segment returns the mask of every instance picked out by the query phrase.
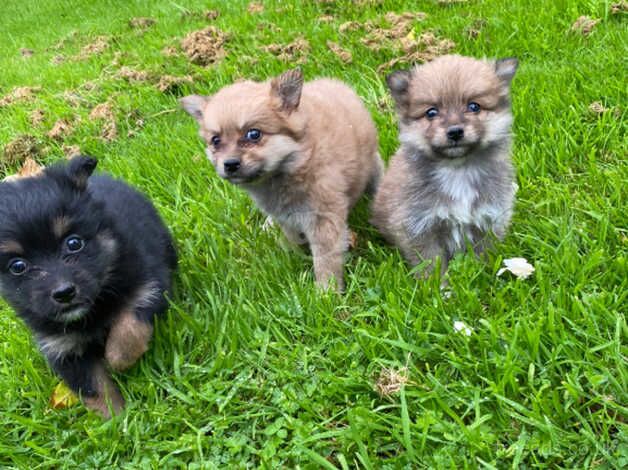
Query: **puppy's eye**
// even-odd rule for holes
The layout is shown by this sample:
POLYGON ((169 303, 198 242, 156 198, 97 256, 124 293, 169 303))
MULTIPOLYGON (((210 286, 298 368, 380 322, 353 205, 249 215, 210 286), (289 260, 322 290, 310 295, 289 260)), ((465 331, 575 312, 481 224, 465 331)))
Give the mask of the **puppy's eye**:
POLYGON ((467 110, 473 113, 478 113, 480 110, 481 109, 479 104, 475 102, 470 102, 467 106, 467 110))
POLYGON ((67 248, 69 252, 74 253, 80 252, 83 248, 85 244, 84 240, 76 235, 73 235, 67 238, 65 243, 67 248))
POLYGON ((439 113, 438 109, 434 107, 432 107, 428 109, 425 114, 428 119, 432 119, 438 115, 439 113))
POLYGON ((18 276, 23 274, 27 271, 28 267, 28 266, 25 260, 21 259, 14 259, 9 262, 8 268, 11 273, 12 274, 18 276))
POLYGON ((221 140, 219 136, 218 135, 214 135, 211 139, 211 142, 214 147, 217 147, 221 142, 221 140))
POLYGON ((252 141, 254 142, 259 140, 262 136, 262 132, 258 129, 252 128, 247 131, 245 136, 247 140, 252 141))

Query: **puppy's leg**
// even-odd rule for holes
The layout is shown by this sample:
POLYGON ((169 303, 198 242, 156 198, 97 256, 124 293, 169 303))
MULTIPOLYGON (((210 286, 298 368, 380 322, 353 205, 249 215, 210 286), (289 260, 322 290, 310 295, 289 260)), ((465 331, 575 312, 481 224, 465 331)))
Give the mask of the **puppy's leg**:
POLYGON ((284 224, 280 224, 283 233, 290 243, 300 246, 305 244, 308 242, 307 238, 304 233, 297 230, 284 224))
POLYGON ((369 177, 369 179, 365 191, 369 196, 375 195, 384 172, 384 165, 378 152, 377 151, 374 158, 376 162, 369 177))
POLYGON ((308 237, 313 257, 315 278, 318 286, 324 288, 328 288, 331 281, 335 278, 337 288, 341 293, 344 289, 344 281, 343 274, 344 254, 348 245, 348 228, 346 220, 346 215, 342 214, 337 217, 323 216, 317 217, 313 231, 308 237))
POLYGON ((443 279, 448 267, 448 263, 449 259, 447 255, 447 251, 440 238, 438 230, 429 230, 421 235, 420 239, 416 240, 402 248, 402 252, 410 264, 414 267, 426 260, 430 260, 432 262, 421 271, 415 273, 419 279, 427 279, 433 272, 436 266, 437 259, 440 259, 440 271, 441 279, 443 279))
POLYGON ((153 281, 145 284, 136 294, 133 302, 126 308, 122 310, 114 320, 105 345, 105 358, 112 369, 118 371, 126 370, 134 364, 147 350, 153 331, 153 319, 154 315, 163 313, 169 306, 165 297, 166 285, 157 281, 153 281))
POLYGON ((102 359, 94 354, 87 354, 82 356, 67 356, 60 358, 49 359, 53 368, 73 391, 80 395, 85 405, 107 419, 111 418, 111 412, 118 414, 124 407, 124 401, 117 387, 113 382, 107 372, 102 359))

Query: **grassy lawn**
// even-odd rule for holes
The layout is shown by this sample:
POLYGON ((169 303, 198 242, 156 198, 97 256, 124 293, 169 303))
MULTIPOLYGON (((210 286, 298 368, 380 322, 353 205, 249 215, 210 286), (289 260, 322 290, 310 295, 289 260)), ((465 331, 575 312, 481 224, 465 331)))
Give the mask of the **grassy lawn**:
POLYGON ((7 147, 2 165, 8 174, 19 168, 15 147, 26 142, 41 164, 62 158, 76 147, 100 158, 99 168, 126 179, 152 197, 176 237, 181 260, 170 314, 159 322, 151 349, 132 370, 115 376, 129 405, 123 414, 106 423, 80 405, 53 410, 48 401, 57 382, 24 326, 3 302, 0 306, 0 467, 189 468, 476 468, 617 468, 628 465, 627 272, 627 94, 628 13, 611 14, 612 2, 599 0, 380 1, 269 1, 257 9, 242 1, 60 0, 6 0, 0 14, 0 147, 7 147), (315 290, 309 256, 285 247, 277 230, 262 231, 263 216, 244 193, 218 178, 204 156, 195 121, 178 108, 177 98, 188 93, 209 94, 239 78, 265 79, 300 63, 306 77, 335 76, 353 85, 368 105, 379 128, 381 153, 387 161, 397 147, 396 121, 383 76, 406 64, 385 65, 403 55, 401 39, 417 43, 423 54, 448 49, 464 55, 520 58, 520 67, 513 85, 515 148, 519 192, 511 232, 485 262, 459 256, 450 267, 450 296, 441 294, 437 279, 417 283, 397 251, 385 244, 368 222, 367 202, 360 204, 351 219, 359 243, 347 258, 347 293, 342 296, 315 290), (213 25, 225 41, 209 65, 192 64, 180 47, 188 33, 213 25), (527 280, 495 275, 504 258, 525 256, 537 269, 527 280), (569 29, 582 14, 600 20, 588 35, 569 29), (422 10, 428 16, 402 21, 385 13, 422 10), (350 64, 331 50, 328 40, 353 54, 350 64), (156 24, 131 27, 129 19, 150 16, 156 24), (470 336, 454 331, 454 321, 464 321, 472 330, 470 336), (15 87, 37 87, 16 97, 15 87))

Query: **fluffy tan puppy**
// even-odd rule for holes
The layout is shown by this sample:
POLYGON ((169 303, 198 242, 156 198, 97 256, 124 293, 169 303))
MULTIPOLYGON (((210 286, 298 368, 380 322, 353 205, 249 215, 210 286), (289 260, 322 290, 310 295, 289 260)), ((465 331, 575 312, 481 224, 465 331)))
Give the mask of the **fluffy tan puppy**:
POLYGON ((287 238, 295 244, 309 243, 313 257, 315 278, 318 285, 326 288, 334 278, 339 291, 344 288, 343 274, 344 254, 348 246, 348 213, 366 189, 375 190, 384 166, 379 156, 376 129, 369 113, 355 92, 342 82, 330 79, 320 79, 304 84, 300 70, 291 70, 267 82, 246 81, 233 84, 208 97, 193 95, 181 98, 182 107, 199 122, 201 136, 207 144, 206 153, 220 177, 243 188, 264 212, 280 225, 287 238))
POLYGON ((449 54, 412 69, 393 73, 387 79, 399 116, 399 133, 400 147, 392 159, 374 200, 372 221, 390 242, 398 246, 411 265, 416 265, 423 260, 441 259, 441 275, 445 272, 449 261, 456 252, 465 251, 467 242, 480 254, 494 235, 501 239, 505 235, 511 218, 514 201, 514 171, 511 161, 511 127, 510 84, 518 65, 517 59, 483 60, 449 54))

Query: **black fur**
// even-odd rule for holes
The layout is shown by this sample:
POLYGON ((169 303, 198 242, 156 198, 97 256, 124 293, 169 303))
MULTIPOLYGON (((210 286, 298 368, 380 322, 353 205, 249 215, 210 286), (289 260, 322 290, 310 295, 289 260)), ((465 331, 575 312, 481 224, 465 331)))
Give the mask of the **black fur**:
POLYGON ((0 292, 32 330, 52 367, 74 391, 85 397, 94 397, 98 389, 94 374, 97 368, 103 366, 105 345, 112 322, 118 313, 131 305, 137 318, 144 322, 152 323, 154 315, 162 313, 167 309, 166 295, 171 286, 171 275, 178 262, 171 236, 150 201, 125 183, 105 175, 91 176, 97 161, 88 157, 77 157, 68 162, 47 167, 43 175, 0 183, 0 292), (55 301, 51 294, 73 284, 76 291, 74 297, 66 303, 55 301), (146 285, 152 286, 155 294, 134 307, 133 301, 139 289, 146 285), (28 269, 20 275, 13 274, 8 267, 17 259, 25 260, 28 269), (75 253, 69 248, 81 245, 75 240, 68 245, 68 239, 76 236, 83 240, 84 246, 75 253), (10 252, 17 244, 22 248, 17 252, 10 252))

